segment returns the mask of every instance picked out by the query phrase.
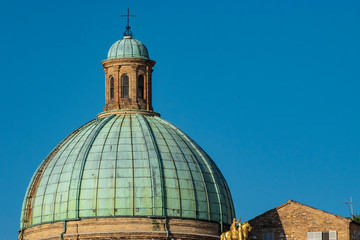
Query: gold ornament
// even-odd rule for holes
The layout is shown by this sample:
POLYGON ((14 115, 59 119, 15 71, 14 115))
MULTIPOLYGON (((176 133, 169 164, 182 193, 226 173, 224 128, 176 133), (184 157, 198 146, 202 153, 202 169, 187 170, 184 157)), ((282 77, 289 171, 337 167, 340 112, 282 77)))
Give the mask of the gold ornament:
POLYGON ((238 219, 240 220, 236 220, 236 218, 234 218, 229 231, 225 232, 220 235, 220 240, 247 240, 248 238, 249 233, 252 229, 252 228, 248 222, 241 223, 241 218, 238 219))

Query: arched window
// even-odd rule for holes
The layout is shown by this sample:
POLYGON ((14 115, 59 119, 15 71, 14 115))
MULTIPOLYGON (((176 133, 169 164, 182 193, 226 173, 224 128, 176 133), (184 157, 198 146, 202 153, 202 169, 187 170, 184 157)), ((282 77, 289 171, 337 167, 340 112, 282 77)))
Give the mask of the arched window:
POLYGON ((122 98, 129 98, 129 78, 125 73, 122 77, 122 98))
POLYGON ((144 96, 144 77, 143 75, 139 75, 138 77, 138 81, 137 96, 138 98, 142 98, 143 100, 144 96))
POLYGON ((114 99, 114 79, 111 75, 110 80, 110 98, 111 100, 114 99))

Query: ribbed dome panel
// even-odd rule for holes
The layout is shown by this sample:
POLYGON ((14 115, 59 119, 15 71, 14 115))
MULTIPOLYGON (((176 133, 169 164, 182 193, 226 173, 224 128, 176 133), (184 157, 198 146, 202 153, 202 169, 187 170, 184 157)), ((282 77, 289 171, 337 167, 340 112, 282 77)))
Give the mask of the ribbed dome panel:
POLYGON ((124 38, 115 42, 109 49, 107 59, 129 58, 136 58, 149 59, 149 56, 148 51, 144 44, 139 41, 135 39, 128 39, 124 38))
POLYGON ((229 189, 223 176, 215 164, 205 152, 192 140, 175 126, 158 117, 137 114, 133 115, 113 115, 106 118, 98 119, 92 121, 78 129, 57 146, 43 162, 34 175, 28 188, 24 201, 21 220, 21 228, 43 223, 73 219, 85 218, 129 216, 177 217, 212 221, 230 224, 235 214, 229 189))

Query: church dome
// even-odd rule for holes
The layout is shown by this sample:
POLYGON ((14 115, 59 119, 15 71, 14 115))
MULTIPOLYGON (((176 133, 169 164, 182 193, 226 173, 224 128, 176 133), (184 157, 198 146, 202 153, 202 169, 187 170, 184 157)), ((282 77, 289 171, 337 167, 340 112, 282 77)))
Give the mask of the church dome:
POLYGON ((107 59, 135 58, 148 59, 149 59, 149 56, 148 51, 145 45, 139 41, 135 39, 134 38, 133 40, 131 36, 125 36, 124 38, 115 42, 110 48, 108 52, 107 59))
POLYGON ((105 75, 105 102, 104 111, 98 114, 96 118, 74 131, 56 146, 40 165, 34 174, 26 191, 21 214, 19 240, 54 239, 68 240, 83 239, 150 239, 159 240, 168 239, 217 240, 222 231, 229 228, 235 215, 231 194, 225 179, 212 159, 189 137, 177 127, 161 118, 159 113, 153 112, 152 101, 152 74, 155 61, 150 59, 146 48, 140 41, 133 39, 129 24, 130 13, 128 8, 128 24, 124 33, 124 38, 114 43, 109 50, 107 59, 101 62, 105 75))
POLYGON ((130 217, 169 217, 209 221, 223 224, 230 224, 235 214, 231 195, 226 182, 219 169, 207 154, 191 139, 177 127, 157 116, 141 114, 110 115, 93 120, 76 130, 63 140, 45 159, 34 174, 26 193, 22 210, 21 229, 40 224, 89 218, 130 217))

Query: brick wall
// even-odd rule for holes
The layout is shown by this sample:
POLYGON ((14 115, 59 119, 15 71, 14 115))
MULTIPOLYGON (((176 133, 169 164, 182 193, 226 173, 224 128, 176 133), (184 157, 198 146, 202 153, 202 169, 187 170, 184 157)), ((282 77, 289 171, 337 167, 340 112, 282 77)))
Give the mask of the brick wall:
MULTIPOLYGON (((263 233, 274 233, 274 239, 279 240, 307 240, 307 232, 316 232, 337 231, 337 240, 349 240, 349 229, 351 220, 346 218, 334 215, 305 205, 294 201, 290 201, 249 221, 253 229, 250 236, 254 239, 262 240, 263 233)), ((357 224, 353 227, 355 234, 360 232, 360 226, 357 224)), ((353 239, 359 240, 356 238, 350 238, 353 239)))
POLYGON ((351 240, 359 240, 360 238, 360 224, 355 222, 351 222, 350 226, 350 230, 351 240))

